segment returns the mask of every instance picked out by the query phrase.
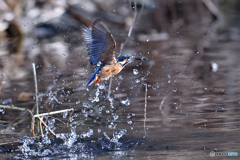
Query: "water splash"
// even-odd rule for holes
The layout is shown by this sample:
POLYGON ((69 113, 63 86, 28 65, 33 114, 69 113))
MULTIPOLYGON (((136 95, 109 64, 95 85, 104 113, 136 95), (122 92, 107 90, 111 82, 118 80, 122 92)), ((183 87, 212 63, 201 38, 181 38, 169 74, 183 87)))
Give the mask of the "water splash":
POLYGON ((141 81, 138 79, 136 79, 135 82, 138 83, 141 81))
POLYGON ((133 73, 136 75, 140 73, 139 72, 137 69, 133 69, 133 73))
POLYGON ((73 143, 77 141, 77 138, 80 136, 75 133, 76 127, 71 127, 71 132, 69 133, 64 133, 56 134, 56 138, 59 138, 63 140, 64 141, 63 145, 65 145, 69 148, 72 147, 73 143))
POLYGON ((173 92, 177 92, 177 88, 175 88, 174 87, 173 92))
POLYGON ((118 148, 119 147, 123 144, 120 142, 119 143, 119 139, 125 134, 126 134, 127 130, 126 129, 122 129, 118 134, 117 131, 115 133, 114 131, 113 138, 109 141, 114 143, 117 144, 118 148))
POLYGON ((88 137, 88 138, 92 136, 93 134, 93 129, 89 129, 88 132, 84 133, 80 135, 81 138, 85 138, 88 137))
POLYGON ((121 132, 120 130, 118 134, 117 131, 113 133, 113 137, 111 138, 108 136, 106 132, 103 132, 103 133, 105 137, 110 143, 108 143, 104 141, 102 141, 101 146, 102 144, 102 148, 111 149, 112 149, 116 150, 120 148, 122 144, 123 143, 119 142, 120 138, 122 138, 123 135, 127 133, 127 130, 126 129, 122 129, 121 132))
POLYGON ((68 111, 67 111, 63 113, 63 118, 67 118, 68 114, 68 111))
POLYGON ((121 100, 121 103, 124 105, 129 106, 130 105, 130 101, 128 97, 126 100, 121 100))
POLYGON ((91 101, 92 103, 95 102, 99 102, 99 97, 100 91, 100 87, 98 85, 95 95, 96 97, 91 101))

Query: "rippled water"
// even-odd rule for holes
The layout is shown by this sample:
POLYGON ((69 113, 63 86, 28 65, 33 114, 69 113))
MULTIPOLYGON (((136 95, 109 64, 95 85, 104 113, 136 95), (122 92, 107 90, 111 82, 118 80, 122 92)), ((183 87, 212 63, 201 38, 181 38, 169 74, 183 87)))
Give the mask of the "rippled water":
MULTIPOLYGON (((74 158, 125 159, 173 159, 177 158, 186 159, 205 159, 210 157, 210 151, 231 152, 239 152, 239 122, 240 116, 239 102, 240 75, 239 56, 239 33, 237 39, 231 39, 232 27, 223 25, 209 46, 202 53, 195 49, 202 37, 197 32, 198 26, 194 26, 194 30, 189 27, 177 30, 168 40, 153 42, 149 41, 136 43, 127 47, 125 51, 137 55, 141 54, 148 57, 148 61, 131 63, 118 75, 113 78, 110 99, 108 95, 108 87, 109 81, 102 83, 98 86, 84 87, 94 70, 89 64, 84 46, 80 42, 69 47, 69 54, 65 54, 64 50, 69 40, 60 43, 53 40, 47 42, 40 42, 32 48, 32 54, 38 47, 44 50, 52 49, 53 55, 33 57, 36 61, 40 103, 40 113, 65 109, 74 108, 74 112, 71 116, 69 125, 63 124, 62 121, 66 122, 70 113, 59 114, 45 119, 49 127, 57 133, 56 139, 49 134, 45 134, 45 138, 37 139, 30 138, 31 118, 28 112, 19 111, 8 109, 1 109, 1 154, 6 158, 33 158, 48 157, 53 158, 58 157, 74 158), (54 45, 60 53, 56 60, 54 53, 54 45)), ((24 79, 7 81, 1 95, 2 103, 32 109, 35 103, 34 92, 34 82, 31 67, 33 61, 28 60, 25 64, 25 70, 29 75, 24 79), (32 93, 31 98, 26 100, 19 98, 21 92, 32 93)), ((81 36, 77 31, 76 36, 81 36)), ((25 39, 31 40, 32 36, 25 39)), ((47 129, 44 133, 49 133, 47 129)))

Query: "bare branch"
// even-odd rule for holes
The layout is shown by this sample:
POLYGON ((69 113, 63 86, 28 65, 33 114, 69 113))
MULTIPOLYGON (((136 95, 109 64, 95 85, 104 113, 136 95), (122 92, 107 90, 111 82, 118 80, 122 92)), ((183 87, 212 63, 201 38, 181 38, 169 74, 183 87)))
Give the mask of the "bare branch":
POLYGON ((39 110, 38 103, 39 102, 38 99, 38 88, 37 83, 36 70, 35 63, 32 63, 34 77, 35 89, 36 104, 36 114, 39 114, 39 110))
POLYGON ((124 43, 122 43, 120 48, 120 52, 118 56, 121 56, 122 53, 124 48, 128 41, 131 35, 133 28, 134 27, 137 16, 137 5, 136 0, 134 2, 134 17, 131 25, 129 30, 128 35, 124 43))
POLYGON ((144 115, 144 131, 146 136, 146 125, 145 127, 146 122, 146 118, 147 114, 146 116, 147 112, 146 114, 147 108, 147 90, 148 92, 147 88, 147 84, 145 84, 145 102, 144 115))

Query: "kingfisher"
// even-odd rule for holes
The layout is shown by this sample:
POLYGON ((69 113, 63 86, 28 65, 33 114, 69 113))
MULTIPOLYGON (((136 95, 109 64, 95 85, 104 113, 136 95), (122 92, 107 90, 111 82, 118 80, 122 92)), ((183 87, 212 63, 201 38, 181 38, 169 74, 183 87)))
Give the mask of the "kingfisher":
POLYGON ((141 56, 125 55, 119 56, 117 59, 115 53, 116 42, 113 36, 110 31, 107 27, 102 21, 101 19, 96 19, 98 20, 95 20, 92 26, 92 30, 91 30, 84 25, 82 25, 83 37, 86 43, 86 47, 88 52, 90 63, 95 66, 95 71, 86 85, 87 87, 95 83, 96 86, 100 81, 106 80, 113 76, 117 74, 128 64, 135 60, 145 60, 146 58, 141 56))

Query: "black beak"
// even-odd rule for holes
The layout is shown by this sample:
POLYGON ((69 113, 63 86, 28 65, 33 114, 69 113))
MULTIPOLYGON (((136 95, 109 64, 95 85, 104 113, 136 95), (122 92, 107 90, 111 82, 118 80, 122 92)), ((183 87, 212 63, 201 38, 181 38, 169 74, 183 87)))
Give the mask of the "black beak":
POLYGON ((140 61, 149 60, 145 57, 139 56, 133 56, 132 59, 135 60, 142 60, 140 61))

